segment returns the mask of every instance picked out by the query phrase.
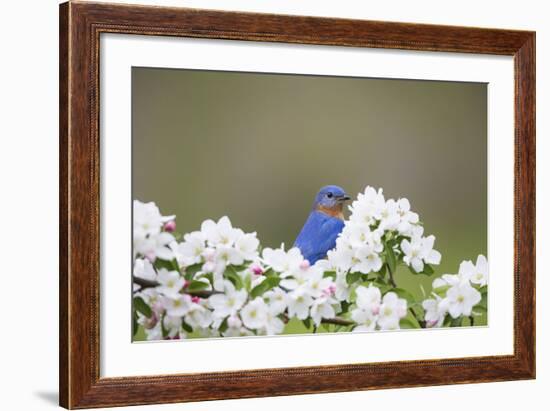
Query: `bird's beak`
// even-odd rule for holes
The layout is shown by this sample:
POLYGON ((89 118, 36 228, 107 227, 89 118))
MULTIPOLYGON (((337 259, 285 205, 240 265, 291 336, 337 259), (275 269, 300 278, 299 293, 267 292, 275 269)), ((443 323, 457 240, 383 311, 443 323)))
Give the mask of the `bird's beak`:
POLYGON ((347 195, 343 195, 339 197, 338 196, 338 201, 340 202, 344 202, 350 200, 351 198, 347 195))

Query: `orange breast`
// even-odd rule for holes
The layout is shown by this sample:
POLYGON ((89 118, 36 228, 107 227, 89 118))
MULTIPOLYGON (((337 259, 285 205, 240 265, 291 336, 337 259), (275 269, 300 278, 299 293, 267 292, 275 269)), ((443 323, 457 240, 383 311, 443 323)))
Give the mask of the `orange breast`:
POLYGON ((329 208, 318 205, 316 209, 321 212, 332 217, 338 218, 342 220, 344 220, 343 209, 343 205, 339 204, 333 208, 329 208))

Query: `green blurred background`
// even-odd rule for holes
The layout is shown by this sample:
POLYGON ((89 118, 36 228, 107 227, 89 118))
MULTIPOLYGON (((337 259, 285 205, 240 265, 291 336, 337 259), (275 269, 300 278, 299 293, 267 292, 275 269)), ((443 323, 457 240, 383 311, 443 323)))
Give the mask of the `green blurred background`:
MULTIPOLYGON (((163 214, 177 214, 177 232, 198 230, 203 220, 228 215, 235 226, 247 231, 256 231, 263 246, 277 247, 282 243, 290 247, 309 213, 315 194, 322 185, 339 184, 353 197, 367 185, 383 187, 386 198, 407 197, 425 225, 425 232, 436 236, 435 248, 444 255, 435 275, 456 273, 461 260, 474 259, 487 251, 487 84, 475 83, 247 73, 134 67, 132 71, 132 159, 133 197, 142 201, 155 201, 163 214)), ((396 277, 399 286, 408 288, 420 298, 420 283, 428 292, 433 278, 412 275, 406 270, 399 270, 396 277)))

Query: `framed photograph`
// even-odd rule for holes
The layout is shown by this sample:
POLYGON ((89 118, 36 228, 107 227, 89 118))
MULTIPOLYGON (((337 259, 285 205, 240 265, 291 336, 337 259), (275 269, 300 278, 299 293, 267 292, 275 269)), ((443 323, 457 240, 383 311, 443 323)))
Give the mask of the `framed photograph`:
POLYGON ((527 379, 535 378, 535 32, 198 10, 193 9, 70 2, 60 5, 60 405, 70 409, 527 379))

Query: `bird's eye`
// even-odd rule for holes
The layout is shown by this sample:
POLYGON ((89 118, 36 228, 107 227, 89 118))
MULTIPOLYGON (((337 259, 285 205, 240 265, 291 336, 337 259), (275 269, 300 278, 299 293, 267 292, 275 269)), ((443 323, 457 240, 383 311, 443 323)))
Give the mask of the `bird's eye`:
POLYGON ((330 198, 334 197, 333 196, 333 193, 329 192, 328 194, 327 192, 327 197, 330 198))

